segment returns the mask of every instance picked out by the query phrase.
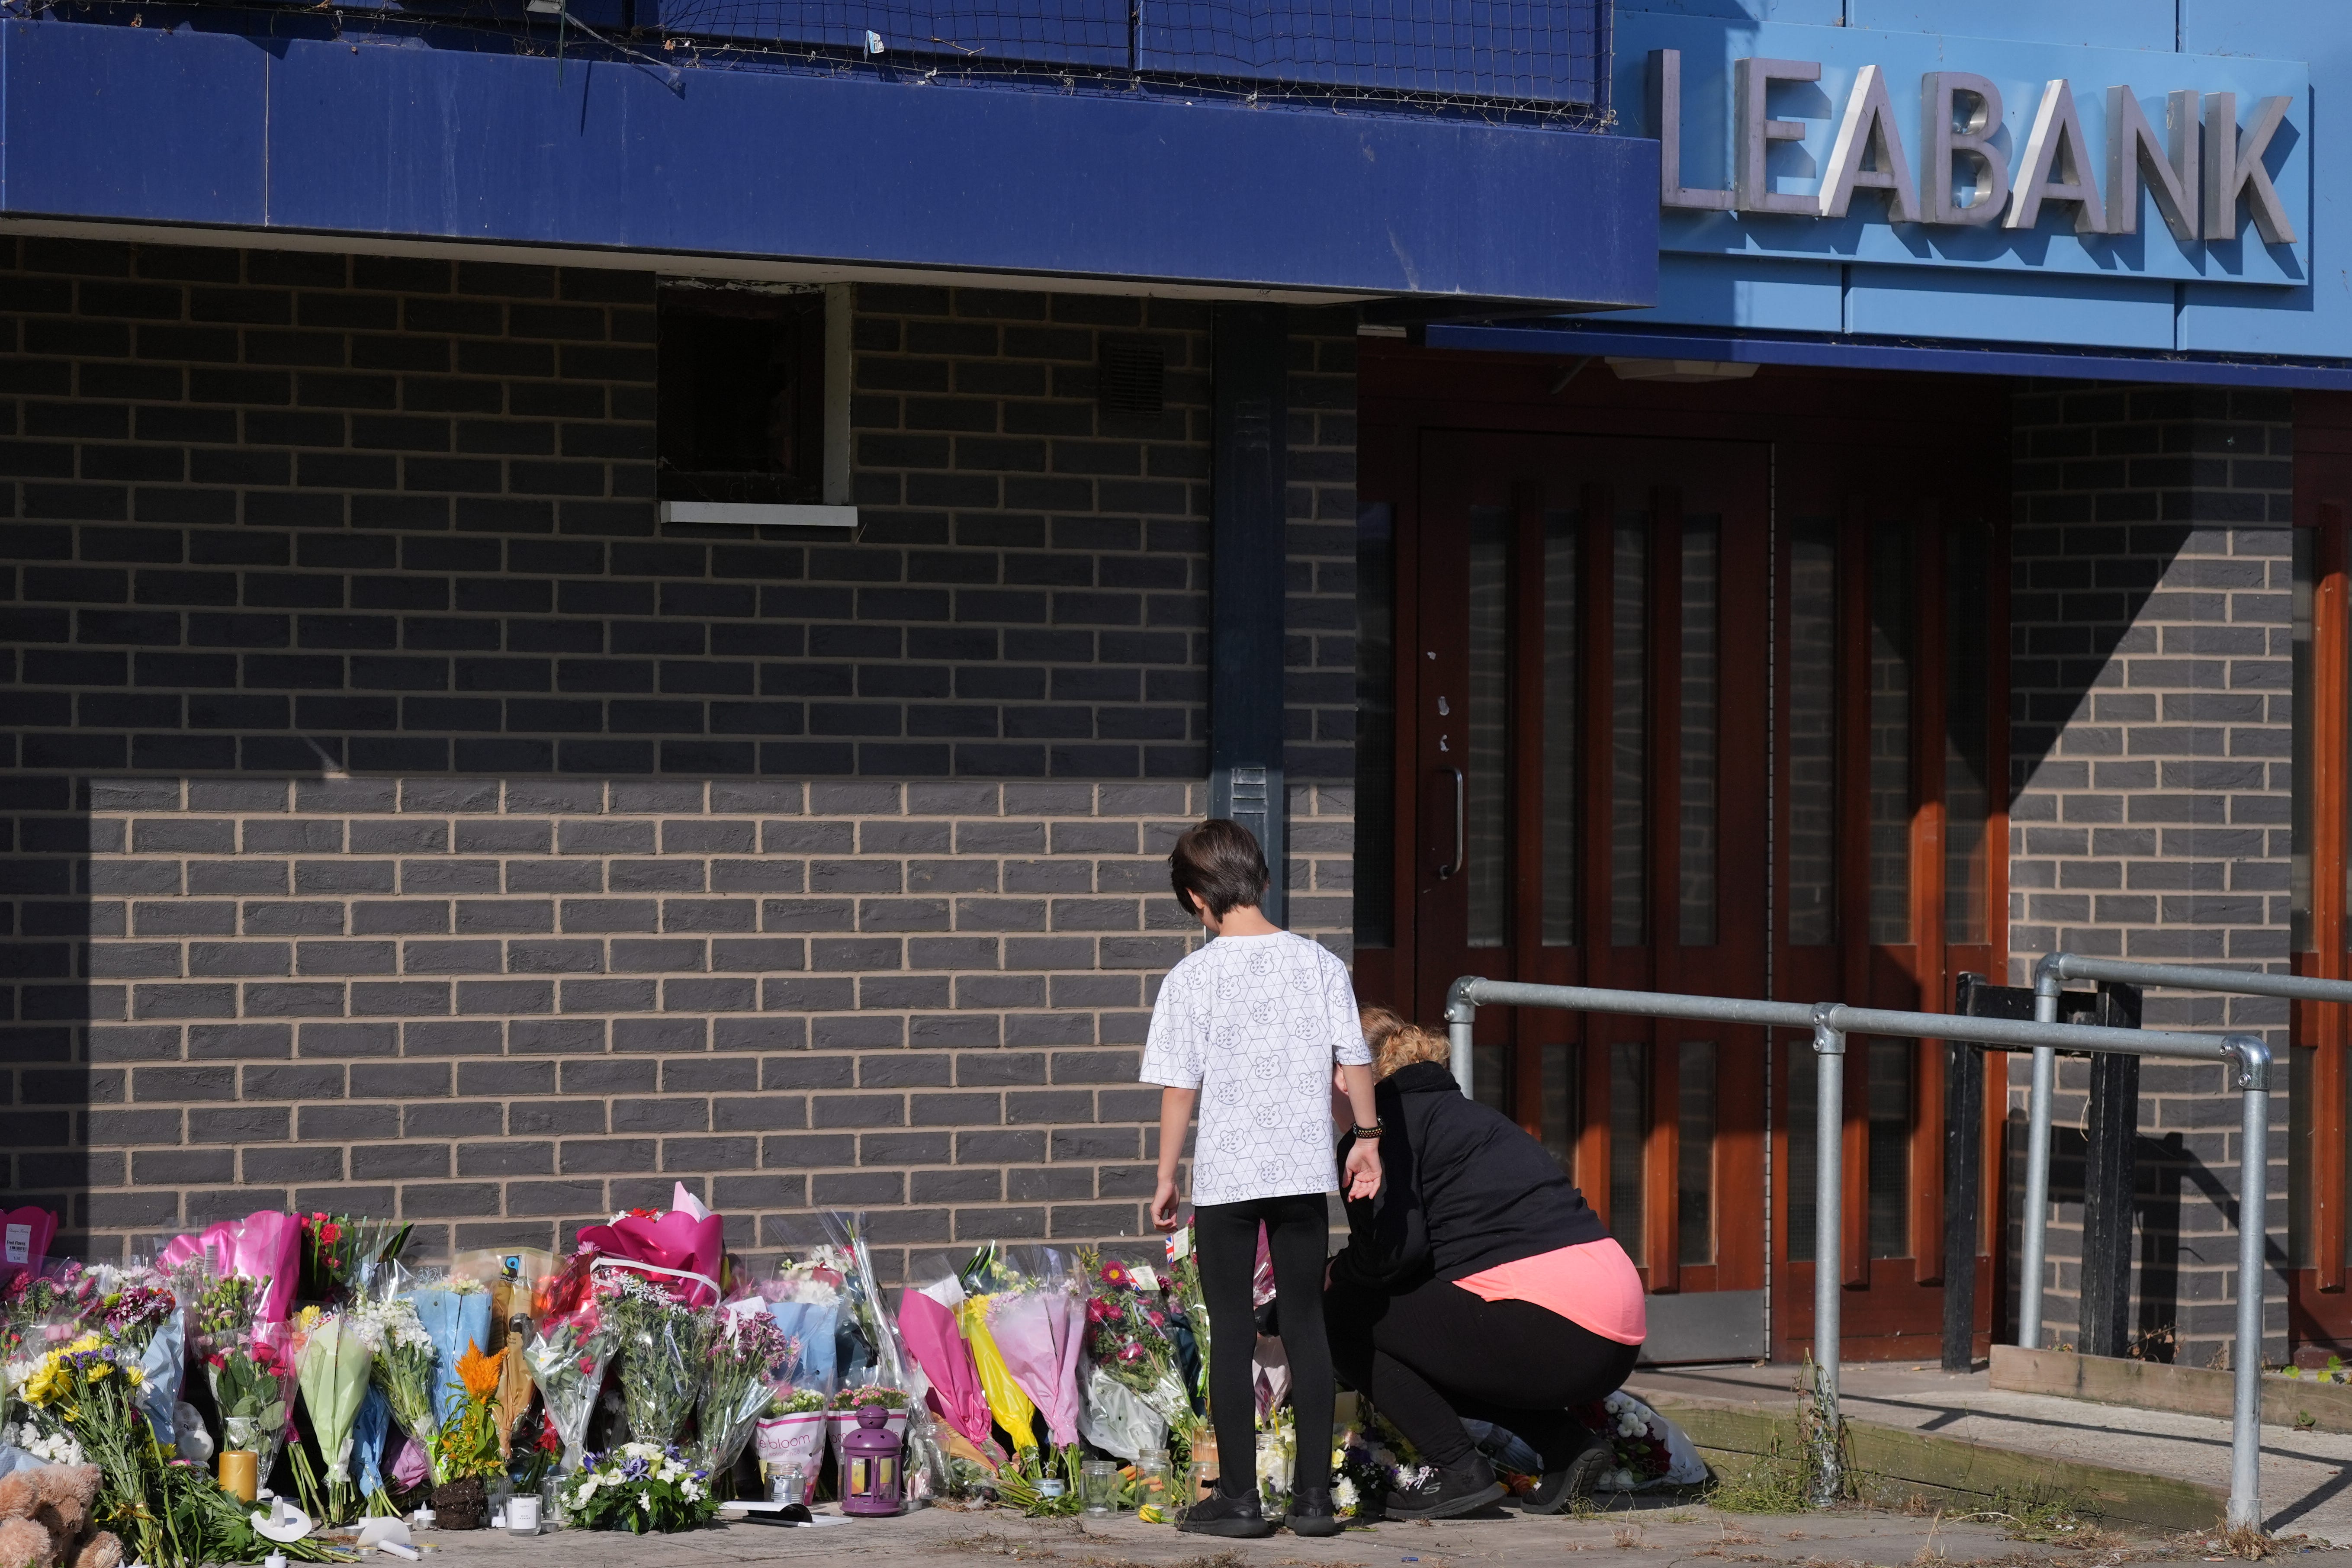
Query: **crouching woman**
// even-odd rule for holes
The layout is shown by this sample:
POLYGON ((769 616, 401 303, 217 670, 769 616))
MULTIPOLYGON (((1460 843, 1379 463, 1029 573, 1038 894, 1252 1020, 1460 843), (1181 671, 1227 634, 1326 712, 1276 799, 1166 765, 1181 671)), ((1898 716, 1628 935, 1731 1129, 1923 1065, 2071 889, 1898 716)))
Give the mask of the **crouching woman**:
POLYGON ((1525 1504, 1530 1512, 1558 1512, 1611 1467, 1611 1451, 1567 1413, 1614 1393, 1632 1371, 1646 1331, 1643 1290, 1633 1265, 1543 1146, 1500 1113, 1465 1097, 1447 1067, 1447 1041, 1378 1008, 1363 1016, 1379 1079, 1375 1092, 1383 1177, 1377 1198, 1349 1202, 1349 1240, 1331 1267, 1323 1313, 1336 1367, 1414 1447, 1433 1474, 1389 1499, 1391 1517, 1437 1519, 1473 1511, 1500 1500, 1504 1490, 1464 1426, 1464 1416, 1507 1427, 1540 1453, 1545 1472, 1525 1504))

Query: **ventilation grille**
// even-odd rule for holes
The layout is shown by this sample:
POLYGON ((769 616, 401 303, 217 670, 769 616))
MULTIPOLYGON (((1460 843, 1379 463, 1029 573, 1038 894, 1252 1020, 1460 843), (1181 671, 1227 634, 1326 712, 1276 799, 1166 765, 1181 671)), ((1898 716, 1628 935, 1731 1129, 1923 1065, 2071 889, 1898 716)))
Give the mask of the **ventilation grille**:
POLYGON ((1115 416, 1152 417, 1163 414, 1165 404, 1165 355, 1160 345, 1143 339, 1107 338, 1101 342, 1098 370, 1098 401, 1103 413, 1115 416))

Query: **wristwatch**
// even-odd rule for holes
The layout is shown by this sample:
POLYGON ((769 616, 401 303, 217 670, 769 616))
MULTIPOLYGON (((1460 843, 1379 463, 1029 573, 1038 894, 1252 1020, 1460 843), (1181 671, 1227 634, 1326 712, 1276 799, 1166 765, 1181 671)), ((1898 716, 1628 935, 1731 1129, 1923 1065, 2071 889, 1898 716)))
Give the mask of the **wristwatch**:
POLYGON ((1384 1122, 1377 1119, 1370 1126, 1357 1126, 1352 1128, 1351 1132, 1356 1140, 1379 1139, 1384 1133, 1384 1122))

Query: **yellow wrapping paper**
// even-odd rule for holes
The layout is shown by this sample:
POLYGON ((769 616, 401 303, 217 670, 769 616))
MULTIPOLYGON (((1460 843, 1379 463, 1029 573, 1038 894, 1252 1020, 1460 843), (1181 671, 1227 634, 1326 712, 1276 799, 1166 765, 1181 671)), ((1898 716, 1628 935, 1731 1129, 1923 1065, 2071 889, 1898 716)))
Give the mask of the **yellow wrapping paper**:
POLYGON ((992 1419, 1008 1435, 1014 1453, 1038 1446, 1034 1428, 1035 1405, 1010 1373, 986 1321, 992 1296, 975 1296, 967 1298, 957 1309, 957 1317, 973 1359, 992 1419))

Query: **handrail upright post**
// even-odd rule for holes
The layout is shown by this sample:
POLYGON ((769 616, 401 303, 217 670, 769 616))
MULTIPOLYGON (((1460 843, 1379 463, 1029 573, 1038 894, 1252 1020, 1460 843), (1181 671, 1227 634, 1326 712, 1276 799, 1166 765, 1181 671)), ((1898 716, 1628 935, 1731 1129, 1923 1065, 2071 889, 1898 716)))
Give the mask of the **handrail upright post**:
MULTIPOLYGON (((2039 1349, 2042 1329, 2055 1058, 2055 1047, 2039 1045, 2032 1048, 2020 1277, 2018 1344, 2026 1350, 2039 1349)), ((2058 1023, 2063 953, 2046 955, 2036 966, 2034 980, 2034 1016, 2036 1023, 2058 1023)))
POLYGON ((1843 1282, 1843 1176, 1844 1034, 1821 1018, 1834 1004, 1817 1006, 1812 1043, 1816 1068, 1815 1324, 1815 1394, 1811 1503, 1825 1507, 1839 1501, 1843 1492, 1842 1417, 1839 1405, 1841 1315, 1843 1282))
POLYGON ((1448 1027, 1450 1068, 1465 1098, 1475 1098, 1473 1078, 1475 1064, 1473 1039, 1476 1005, 1472 996, 1472 989, 1477 983, 1476 977, 1461 976, 1449 987, 1445 1013, 1448 1027))
POLYGON ((2252 1036, 2232 1036, 2224 1043, 2232 1049, 2232 1077, 2242 1096, 2237 1320, 2234 1352, 2231 1487, 2226 1516, 2231 1528, 2262 1525, 2259 1478, 2262 1409, 2262 1359, 2266 1295, 2266 1215, 2270 1052, 2263 1041, 2252 1036))

